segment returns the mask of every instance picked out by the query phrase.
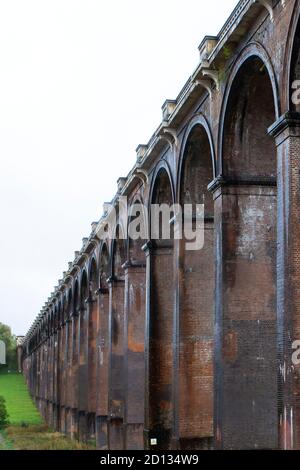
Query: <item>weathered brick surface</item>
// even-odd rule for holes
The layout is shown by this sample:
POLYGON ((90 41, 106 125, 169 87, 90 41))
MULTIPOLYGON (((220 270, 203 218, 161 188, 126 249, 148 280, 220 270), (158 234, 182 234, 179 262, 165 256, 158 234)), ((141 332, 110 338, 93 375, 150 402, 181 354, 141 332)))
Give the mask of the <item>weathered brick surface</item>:
POLYGON ((277 386, 276 311, 275 273, 276 253, 275 223, 276 219, 276 190, 268 187, 253 186, 240 188, 232 187, 220 189, 215 201, 216 207, 215 211, 221 276, 218 287, 221 296, 216 305, 217 337, 219 353, 216 374, 216 393, 218 397, 216 423, 222 447, 229 448, 277 448, 277 386))
MULTIPOLYGON (((186 252, 181 241, 156 241, 149 230, 147 239, 138 244, 119 240, 124 221, 117 220, 117 242, 97 239, 95 223, 90 238, 84 239, 82 247, 25 338, 23 346, 23 369, 30 391, 47 423, 75 438, 95 438, 99 449, 174 448, 178 449, 247 448, 300 449, 300 367, 292 363, 293 341, 300 340, 299 260, 300 256, 299 219, 300 120, 299 107, 291 101, 292 80, 300 80, 300 0, 274 1, 272 9, 266 10, 266 2, 240 1, 231 17, 216 38, 206 38, 200 47, 201 61, 175 102, 167 101, 163 107, 163 122, 147 145, 137 148, 137 163, 127 178, 119 179, 115 205, 120 195, 128 197, 129 207, 137 200, 145 201, 148 212, 150 203, 205 203, 205 243, 202 251, 186 252), (151 446, 151 439, 157 438, 157 446, 151 446)), ((104 228, 108 216, 104 214, 98 226, 104 228)))
POLYGON ((124 399, 125 395, 124 370, 124 284, 123 280, 111 281, 110 288, 110 351, 109 374, 109 444, 111 449, 119 450, 124 448, 124 399))
POLYGON ((275 126, 271 133, 276 137, 278 161, 278 217, 279 221, 277 230, 278 242, 277 273, 277 299, 279 370, 279 398, 278 402, 280 431, 280 447, 286 449, 299 449, 300 445, 300 367, 292 362, 293 342, 299 340, 300 334, 299 311, 300 306, 299 297, 299 255, 300 251, 299 234, 299 218, 298 214, 300 185, 299 180, 300 158, 300 115, 292 119, 288 116, 275 126))
POLYGON ((173 353, 172 349, 173 331, 172 324, 173 312, 173 299, 171 295, 173 284, 173 250, 169 248, 157 248, 152 254, 152 307, 150 323, 149 352, 150 360, 149 383, 150 402, 149 404, 150 426, 151 434, 158 439, 158 443, 159 447, 165 449, 169 448, 172 430, 172 371, 173 353))
POLYGON ((128 265, 125 271, 125 290, 126 294, 125 305, 125 379, 125 431, 126 447, 137 450, 143 448, 144 413, 145 407, 144 397, 145 371, 145 295, 146 273, 144 265, 128 265))
POLYGON ((98 305, 97 300, 94 300, 89 303, 88 330, 88 383, 88 411, 92 413, 96 412, 97 383, 97 327, 98 305))
POLYGON ((212 224, 206 224, 205 237, 205 248, 197 255, 192 252, 186 252, 184 259, 184 271, 182 283, 182 302, 180 306, 180 348, 179 353, 180 359, 179 368, 180 372, 179 403, 179 433, 180 439, 201 439, 213 436, 213 328, 214 313, 213 311, 214 279, 213 248, 214 233, 212 224))

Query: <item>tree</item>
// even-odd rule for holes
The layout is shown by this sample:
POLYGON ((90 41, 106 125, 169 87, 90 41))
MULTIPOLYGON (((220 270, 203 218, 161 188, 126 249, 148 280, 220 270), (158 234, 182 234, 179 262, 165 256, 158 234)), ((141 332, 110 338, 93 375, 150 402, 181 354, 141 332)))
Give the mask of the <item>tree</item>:
POLYGON ((17 370, 17 362, 16 339, 14 335, 12 333, 10 327, 0 322, 0 340, 4 341, 4 342, 6 346, 6 360, 7 364, 5 365, 0 366, 0 370, 17 370))
POLYGON ((9 419, 8 413, 6 407, 6 403, 4 397, 0 396, 0 429, 6 427, 9 423, 9 419))

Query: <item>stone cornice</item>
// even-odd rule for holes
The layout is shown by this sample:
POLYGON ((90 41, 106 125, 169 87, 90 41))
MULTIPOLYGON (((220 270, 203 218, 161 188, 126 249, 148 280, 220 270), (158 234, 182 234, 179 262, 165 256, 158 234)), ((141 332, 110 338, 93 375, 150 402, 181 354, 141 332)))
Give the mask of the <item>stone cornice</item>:
POLYGON ((275 138, 277 137, 283 132, 287 129, 290 128, 300 127, 300 113, 288 111, 279 118, 273 125, 269 127, 268 131, 269 135, 275 138))
POLYGON ((222 187, 237 186, 263 186, 276 187, 277 183, 276 182, 276 178, 268 177, 258 177, 238 178, 234 178, 219 176, 208 185, 208 191, 213 192, 217 190, 222 187))

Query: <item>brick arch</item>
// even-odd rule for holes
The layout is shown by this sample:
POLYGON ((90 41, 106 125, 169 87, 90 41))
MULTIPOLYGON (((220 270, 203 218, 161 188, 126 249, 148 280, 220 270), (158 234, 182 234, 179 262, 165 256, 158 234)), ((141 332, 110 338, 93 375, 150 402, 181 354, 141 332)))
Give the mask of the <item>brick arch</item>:
POLYGON ((111 257, 110 256, 109 247, 109 243, 106 241, 104 241, 101 246, 100 250, 99 251, 99 282, 100 290, 108 289, 107 280, 111 275, 110 262, 111 257))
POLYGON ((239 448, 247 442, 246 448, 275 448, 277 444, 277 399, 278 393, 276 363, 277 329, 276 306, 276 231, 277 225, 276 150, 274 140, 268 134, 268 128, 280 114, 276 82, 270 62, 261 46, 252 44, 245 48, 232 68, 225 93, 220 123, 219 172, 222 177, 215 189, 216 241, 216 278, 215 391, 215 430, 219 445, 225 449, 239 448), (237 404, 240 415, 237 423, 235 412, 231 411, 229 405, 234 400, 237 404), (241 378, 238 386, 234 381, 238 370, 241 378), (257 349, 264 359, 259 363, 257 349), (247 428, 242 424, 248 422, 247 428))
POLYGON ((112 276, 123 280, 124 275, 124 271, 123 266, 127 259, 127 247, 125 230, 120 222, 118 222, 115 228, 114 233, 114 237, 112 241, 111 254, 111 268, 112 276))
POLYGON ((80 303, 82 304, 88 296, 88 273, 86 265, 81 271, 80 273, 79 282, 79 295, 80 303))
POLYGON ((73 282, 73 315, 76 316, 78 312, 78 308, 80 300, 80 280, 78 274, 74 277, 73 282))
POLYGON ((65 322, 66 320, 67 301, 67 289, 65 286, 61 294, 62 312, 62 321, 65 322))
POLYGON ((99 390, 97 395, 96 410, 96 423, 97 445, 99 449, 108 449, 108 388, 109 366, 109 286, 108 279, 111 278, 111 266, 110 261, 111 259, 109 242, 106 240, 102 242, 99 248, 99 298, 98 303, 99 307, 98 318, 99 316, 98 341, 98 352, 99 358, 97 376, 97 382, 99 390))
POLYGON ((187 143, 194 129, 197 127, 203 128, 203 130, 206 134, 209 143, 211 160, 212 170, 211 181, 217 176, 216 171, 217 167, 215 147, 212 132, 209 124, 207 119, 204 115, 199 113, 193 116, 187 125, 184 133, 179 152, 179 157, 177 169, 176 199, 180 203, 180 191, 182 172, 187 143))
MULTIPOLYGON (((151 204, 156 204, 160 205, 165 204, 169 205, 171 207, 175 202, 175 190, 173 182, 172 174, 168 164, 162 160, 157 166, 155 172, 153 176, 150 193, 148 210, 149 230, 149 238, 156 244, 160 244, 164 242, 163 240, 153 239, 153 224, 151 208, 151 204)), ((173 223, 171 226, 171 237, 173 240, 173 223)), ((161 225, 158 230, 161 232, 161 225)), ((161 233, 160 232, 159 237, 160 237, 161 233)))
POLYGON ((53 330, 55 330, 57 326, 58 320, 58 306, 56 302, 55 301, 54 309, 53 318, 53 322, 52 326, 53 330))
POLYGON ((202 227, 204 232, 204 246, 200 245, 197 249, 192 250, 187 245, 188 241, 184 238, 177 242, 178 246, 179 257, 176 261, 178 274, 177 278, 176 323, 177 350, 174 382, 176 389, 176 395, 178 402, 174 404, 177 411, 175 418, 176 437, 182 450, 189 449, 204 449, 212 447, 213 439, 213 378, 214 296, 215 285, 214 276, 214 213, 213 196, 207 189, 215 175, 215 165, 213 141, 206 119, 202 116, 198 116, 193 119, 188 127, 183 140, 179 164, 178 191, 177 198, 182 208, 187 204, 192 204, 193 208, 192 227, 194 231, 199 223, 195 218, 196 212, 195 204, 204 204, 204 218, 202 227), (188 394, 189 400, 185 400, 188 394))
POLYGON ((134 442, 134 450, 143 449, 144 439, 144 425, 145 403, 144 393, 145 375, 145 356, 144 352, 145 346, 146 291, 146 257, 143 249, 148 239, 147 235, 134 240, 131 237, 129 227, 132 222, 140 223, 148 231, 147 209, 143 204, 143 199, 141 195, 135 195, 129 208, 128 213, 128 251, 127 260, 125 268, 125 293, 124 316, 125 360, 124 374, 125 372, 125 389, 124 438, 126 443, 130 442, 134 442), (139 212, 132 212, 135 205, 139 212))
POLYGON ((55 318, 55 306, 53 303, 50 316, 50 331, 54 332, 55 318))
POLYGON ((99 276, 98 269, 99 271, 98 260, 96 254, 92 254, 94 255, 91 255, 88 261, 87 269, 88 281, 89 285, 92 283, 90 282, 98 284, 97 283, 97 281, 99 276))
POLYGON ((78 432, 80 440, 85 441, 87 438, 87 419, 86 410, 88 410, 88 365, 87 361, 88 331, 87 327, 88 317, 88 303, 89 295, 88 274, 86 266, 84 266, 80 274, 79 314, 78 321, 79 321, 78 336, 79 361, 78 368, 78 432))
MULTIPOLYGON (((173 266, 174 242, 172 235, 170 240, 155 239, 150 232, 151 241, 150 246, 151 268, 150 277, 147 281, 151 287, 149 294, 149 316, 146 321, 146 340, 147 344, 146 348, 147 378, 148 385, 146 409, 146 428, 151 436, 157 439, 157 449, 170 449, 171 444, 173 424, 172 378, 173 350, 172 346, 173 332, 173 319, 174 297, 170 292, 174 293, 174 270, 173 266)), ((149 203, 173 205, 175 198, 173 183, 170 171, 166 162, 161 161, 157 167, 153 177, 149 203)), ((150 215, 150 229, 153 222, 150 215)))
MULTIPOLYGON (((148 219, 148 215, 145 211, 144 203, 142 197, 136 197, 130 205, 128 212, 128 229, 130 223, 137 218, 142 218, 145 231, 149 234, 148 219), (142 211, 142 212, 133 219, 132 211, 134 206, 140 206, 142 211)), ((145 239, 141 238, 136 239, 138 240, 133 240, 130 235, 128 232, 128 239, 127 248, 128 246, 127 258, 129 262, 135 261, 138 262, 144 260, 145 256, 142 250, 142 248, 146 242, 148 238, 147 236, 145 239)))
POLYGON ((73 300, 73 295, 72 286, 70 285, 68 285, 66 290, 65 297, 65 319, 66 321, 70 321, 72 316, 72 310, 73 304, 72 306, 73 300))
MULTIPOLYGON (((150 206, 153 202, 155 197, 155 190, 157 185, 158 179, 161 175, 162 174, 166 174, 170 187, 171 193, 171 197, 172 203, 175 202, 175 194, 174 183, 171 170, 167 162, 163 160, 161 160, 157 165, 153 174, 149 193, 149 215, 150 213, 150 206)), ((150 221, 150 216, 149 219, 150 221)))
POLYGON ((65 332, 64 309, 64 294, 60 291, 57 298, 58 310, 58 317, 56 337, 55 354, 56 359, 55 370, 55 382, 56 406, 55 410, 56 416, 56 420, 58 428, 61 432, 65 432, 65 387, 65 332))
POLYGON ((77 274, 73 281, 73 288, 72 321, 72 348, 71 383, 72 387, 70 391, 70 399, 72 411, 73 427, 73 431, 77 433, 78 431, 78 417, 77 413, 78 407, 78 371, 79 349, 79 315, 80 297, 80 293, 78 273, 77 274))
MULTIPOLYGON (((228 110, 230 106, 230 101, 233 97, 234 91, 233 87, 235 86, 240 75, 242 74, 244 67, 252 61, 260 62, 261 66, 265 68, 267 77, 266 79, 269 83, 271 87, 274 107, 274 116, 273 120, 269 125, 279 118, 281 109, 280 104, 278 90, 278 85, 271 60, 267 52, 262 45, 256 42, 250 43, 244 48, 235 61, 231 69, 226 83, 220 116, 218 143, 218 154, 217 171, 218 175, 225 175, 224 162, 224 139, 226 132, 225 127, 228 110)), ((268 126, 266 126, 266 135, 267 133, 268 126)))
POLYGON ((88 335, 87 336, 87 361, 88 369, 87 373, 88 377, 88 388, 87 392, 88 396, 87 407, 87 439, 94 439, 96 430, 95 427, 96 421, 97 399, 97 342, 99 331, 98 299, 98 270, 97 259, 95 255, 92 255, 89 261, 88 268, 88 282, 89 296, 88 303, 87 326, 88 335))
POLYGON ((62 322, 63 308, 63 306, 61 296, 58 298, 57 305, 57 326, 60 326, 62 322))
POLYGON ((72 313, 72 307, 73 295, 72 286, 68 286, 68 287, 66 291, 66 319, 71 319, 72 313))
POLYGON ((110 336, 109 334, 110 352, 109 377, 110 390, 109 401, 109 414, 111 418, 109 422, 109 448, 115 450, 120 450, 124 448, 124 388, 125 386, 123 378, 124 374, 124 310, 125 288, 125 280, 124 265, 126 261, 126 248, 125 231, 120 221, 118 219, 114 232, 114 238, 111 245, 111 270, 112 274, 109 287, 110 293, 109 326, 110 336))

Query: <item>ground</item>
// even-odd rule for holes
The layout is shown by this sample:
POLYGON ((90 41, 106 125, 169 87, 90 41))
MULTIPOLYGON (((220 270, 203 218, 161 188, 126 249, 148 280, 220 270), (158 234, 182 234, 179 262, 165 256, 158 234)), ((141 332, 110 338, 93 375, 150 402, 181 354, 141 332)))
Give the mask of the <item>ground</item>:
POLYGON ((44 423, 37 409, 31 399, 26 385, 23 376, 19 374, 0 374, 0 395, 5 398, 9 416, 10 426, 4 430, 0 431, 0 450, 75 450, 94 449, 94 443, 89 443, 89 445, 81 444, 76 441, 72 441, 63 435, 52 430, 44 423))

